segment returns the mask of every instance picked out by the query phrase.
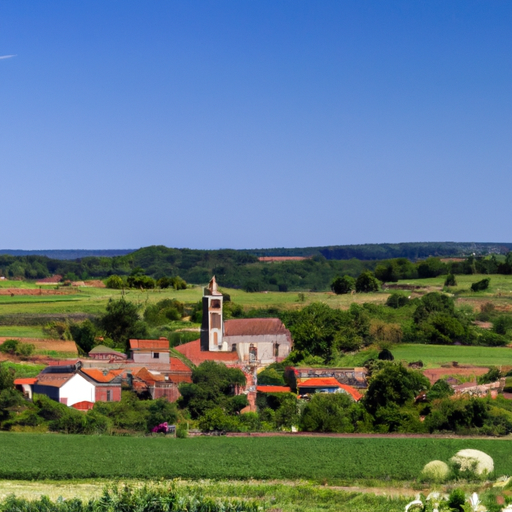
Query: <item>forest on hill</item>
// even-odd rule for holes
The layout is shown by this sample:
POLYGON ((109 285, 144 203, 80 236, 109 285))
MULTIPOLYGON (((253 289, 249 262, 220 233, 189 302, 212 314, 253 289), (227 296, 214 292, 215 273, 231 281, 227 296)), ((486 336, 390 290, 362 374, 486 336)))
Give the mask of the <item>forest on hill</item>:
MULTIPOLYGON (((512 262, 509 252, 506 258, 497 252, 506 252, 506 247, 494 248, 490 255, 475 256, 471 255, 459 261, 443 261, 437 256, 420 259, 408 257, 373 259, 368 251, 365 258, 333 259, 317 254, 302 260, 286 261, 271 263, 259 261, 258 256, 245 251, 227 249, 219 250, 201 250, 168 248, 164 246, 150 246, 127 254, 110 257, 91 256, 72 260, 65 260, 33 255, 27 256, 0 255, 0 274, 9 279, 39 279, 52 275, 58 274, 71 281, 83 280, 91 278, 106 278, 112 275, 125 276, 139 272, 156 279, 179 276, 188 283, 201 284, 207 283, 214 274, 222 286, 244 289, 248 291, 280 291, 303 290, 319 291, 328 289, 334 278, 345 275, 356 277, 366 270, 375 271, 377 278, 384 282, 393 282, 399 279, 414 279, 452 273, 456 274, 495 273, 510 274, 512 262)), ((373 244, 373 249, 381 248, 383 256, 388 253, 383 245, 373 244)), ((419 253, 419 244, 402 244, 417 247, 415 254, 419 253)), ((447 254, 453 255, 452 249, 447 248, 447 254)), ((393 254, 400 254, 398 248, 393 254)))

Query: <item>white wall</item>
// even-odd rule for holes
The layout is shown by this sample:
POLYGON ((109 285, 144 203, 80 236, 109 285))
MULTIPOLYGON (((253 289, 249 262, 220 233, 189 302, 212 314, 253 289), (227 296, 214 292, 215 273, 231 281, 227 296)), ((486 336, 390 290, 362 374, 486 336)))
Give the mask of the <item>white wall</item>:
POLYGON ((67 397, 67 405, 71 406, 76 403, 83 401, 95 402, 95 386, 78 374, 76 374, 60 388, 60 400, 67 397))

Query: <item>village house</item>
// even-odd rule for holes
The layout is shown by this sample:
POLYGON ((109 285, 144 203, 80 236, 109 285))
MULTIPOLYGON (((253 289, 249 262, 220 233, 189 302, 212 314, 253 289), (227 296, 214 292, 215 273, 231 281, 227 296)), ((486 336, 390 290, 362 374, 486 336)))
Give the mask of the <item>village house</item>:
POLYGON ((92 404, 98 401, 121 401, 121 370, 106 370, 87 368, 82 368, 80 361, 76 364, 70 365, 48 366, 39 374, 31 384, 20 382, 27 379, 17 379, 14 385, 19 386, 25 391, 24 387, 30 385, 31 389, 27 394, 31 397, 34 393, 43 394, 56 401, 72 407, 78 403, 88 403, 92 404))
POLYGON ((157 366, 166 369, 170 366, 170 358, 169 341, 165 338, 161 338, 158 340, 131 339, 129 341, 131 360, 136 364, 140 364, 146 366, 157 366))
POLYGON ((126 354, 120 352, 108 347, 104 345, 98 345, 92 349, 89 353, 89 357, 95 360, 104 360, 112 362, 119 361, 123 361, 127 359, 126 354))

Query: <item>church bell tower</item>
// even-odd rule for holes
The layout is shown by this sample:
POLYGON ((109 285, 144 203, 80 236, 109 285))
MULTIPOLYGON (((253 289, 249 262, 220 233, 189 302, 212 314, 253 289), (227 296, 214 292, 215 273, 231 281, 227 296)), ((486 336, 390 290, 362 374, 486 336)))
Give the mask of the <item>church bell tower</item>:
POLYGON ((227 351, 227 345, 223 343, 223 321, 222 317, 223 301, 223 296, 218 290, 215 275, 204 290, 202 301, 202 309, 203 313, 202 318, 201 335, 200 339, 201 351, 227 351))

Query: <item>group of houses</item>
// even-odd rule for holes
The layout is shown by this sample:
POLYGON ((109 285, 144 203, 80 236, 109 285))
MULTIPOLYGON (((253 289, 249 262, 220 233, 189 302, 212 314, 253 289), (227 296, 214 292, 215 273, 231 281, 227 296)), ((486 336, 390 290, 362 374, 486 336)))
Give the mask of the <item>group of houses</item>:
POLYGON ((97 346, 90 351, 87 358, 78 358, 71 360, 55 361, 34 378, 16 379, 15 386, 30 398, 36 393, 43 394, 59 402, 81 410, 91 409, 96 401, 120 401, 122 388, 131 389, 142 397, 154 399, 164 397, 171 401, 179 399, 179 385, 183 382, 191 382, 192 371, 191 366, 198 365, 205 361, 212 361, 243 370, 248 384, 238 391, 247 395, 249 403, 248 410, 255 410, 256 394, 268 392, 295 392, 301 395, 317 392, 346 392, 357 400, 361 396, 357 389, 366 387, 365 369, 290 369, 293 387, 277 386, 257 386, 257 373, 270 364, 283 361, 289 355, 293 344, 291 333, 278 318, 263 318, 223 320, 223 298, 214 276, 203 292, 203 317, 199 339, 176 347, 182 358, 171 357, 168 340, 164 337, 157 340, 130 339, 129 344, 129 356, 104 345, 97 346), (189 361, 191 365, 187 365, 182 361, 189 361))

